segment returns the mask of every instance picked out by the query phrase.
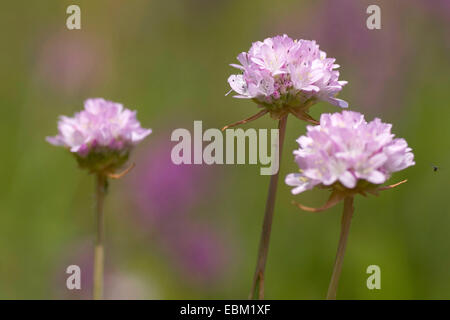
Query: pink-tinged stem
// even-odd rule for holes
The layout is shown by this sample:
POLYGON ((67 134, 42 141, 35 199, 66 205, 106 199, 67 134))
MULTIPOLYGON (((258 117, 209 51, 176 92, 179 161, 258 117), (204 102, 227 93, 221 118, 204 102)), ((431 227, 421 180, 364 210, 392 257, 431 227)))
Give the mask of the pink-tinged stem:
POLYGON ((336 294, 344 257, 352 218, 354 210, 353 203, 353 196, 349 196, 344 198, 344 206, 342 219, 341 226, 341 231, 336 258, 333 271, 332 276, 328 290, 327 296, 327 300, 336 300, 336 294))
MULTIPOLYGON (((256 270, 255 271, 254 277, 249 299, 254 299, 257 290, 257 295, 258 299, 264 299, 264 275, 268 252, 274 209, 279 174, 280 170, 278 172, 271 176, 263 223, 259 247, 256 270)), ((278 125, 279 133, 278 163, 280 168, 281 158, 286 129, 287 115, 281 118, 278 125)))
POLYGON ((107 179, 103 174, 97 174, 96 179, 96 209, 97 229, 97 233, 94 256, 94 268, 93 291, 93 296, 94 300, 99 300, 103 299, 104 258, 103 237, 103 228, 104 220, 103 215, 104 199, 106 191, 107 179))

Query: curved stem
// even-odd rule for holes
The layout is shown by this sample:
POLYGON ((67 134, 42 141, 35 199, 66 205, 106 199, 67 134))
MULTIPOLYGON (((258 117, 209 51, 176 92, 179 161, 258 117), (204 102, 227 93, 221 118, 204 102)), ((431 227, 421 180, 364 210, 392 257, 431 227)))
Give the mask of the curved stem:
POLYGON ((354 210, 353 203, 353 196, 347 196, 344 200, 344 206, 342 219, 341 226, 341 231, 336 258, 333 271, 332 276, 328 290, 327 296, 327 300, 336 300, 336 293, 339 280, 342 268, 343 261, 348 237, 352 218, 354 210))
MULTIPOLYGON (((274 209, 279 173, 280 169, 278 172, 271 176, 263 223, 259 247, 256 270, 255 271, 254 277, 249 299, 253 299, 257 290, 258 299, 264 299, 264 275, 268 252, 274 209)), ((287 122, 287 115, 281 118, 278 125, 279 133, 278 163, 281 164, 281 158, 287 122)))
POLYGON ((256 114, 246 119, 238 121, 234 123, 228 125, 222 128, 221 131, 223 131, 229 128, 233 127, 250 122, 258 119, 267 113, 269 112, 266 110, 262 110, 256 114))
POLYGON ((93 289, 93 297, 95 300, 99 300, 103 299, 103 287, 104 259, 103 236, 103 226, 104 222, 103 215, 104 197, 105 197, 107 181, 105 176, 101 174, 97 174, 96 179, 96 208, 97 230, 97 234, 95 246, 94 259, 94 266, 93 289))

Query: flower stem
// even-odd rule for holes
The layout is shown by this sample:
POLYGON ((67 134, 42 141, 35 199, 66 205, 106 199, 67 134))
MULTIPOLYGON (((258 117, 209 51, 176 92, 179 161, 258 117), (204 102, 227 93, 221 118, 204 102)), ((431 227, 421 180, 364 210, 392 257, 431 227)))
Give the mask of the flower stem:
MULTIPOLYGON (((264 275, 268 252, 274 209, 279 173, 280 169, 278 172, 271 176, 263 223, 261 237, 260 239, 257 263, 249 299, 254 299, 257 290, 258 299, 264 299, 264 275)), ((280 168, 281 158, 286 129, 287 115, 281 118, 278 125, 279 133, 278 163, 280 168)))
POLYGON ((327 300, 336 300, 336 293, 340 275, 341 273, 344 256, 348 237, 352 218, 354 210, 353 203, 353 196, 347 196, 344 200, 344 206, 341 224, 341 231, 336 258, 333 271, 332 276, 328 290, 327 296, 327 300))
POLYGON ((104 222, 103 215, 104 199, 106 191, 107 179, 104 175, 99 173, 96 177, 96 208, 97 230, 97 234, 95 246, 94 259, 94 266, 93 289, 93 296, 94 300, 99 300, 103 299, 103 287, 104 259, 103 236, 103 226, 104 222))

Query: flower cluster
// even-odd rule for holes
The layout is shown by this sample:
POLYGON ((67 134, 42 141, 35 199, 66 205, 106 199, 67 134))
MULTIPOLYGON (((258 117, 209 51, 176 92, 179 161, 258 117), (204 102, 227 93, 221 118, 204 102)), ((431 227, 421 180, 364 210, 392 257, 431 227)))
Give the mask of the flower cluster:
POLYGON ((307 126, 307 135, 299 137, 298 141, 300 148, 293 152, 301 173, 289 174, 285 180, 288 185, 295 187, 292 191, 293 194, 298 194, 317 185, 340 187, 346 189, 362 189, 384 183, 393 172, 399 171, 415 164, 413 154, 404 139, 395 138, 391 131, 391 124, 384 123, 377 118, 370 122, 366 122, 363 115, 356 112, 345 111, 341 113, 329 114, 323 114, 320 119, 320 126, 307 126))
POLYGON ((286 35, 266 39, 262 41, 254 42, 248 53, 243 51, 237 58, 242 65, 234 64, 230 65, 241 70, 242 74, 231 75, 228 79, 231 88, 237 93, 236 98, 248 98, 267 108, 272 113, 279 111, 286 106, 293 108, 306 109, 319 100, 326 101, 334 105, 346 108, 348 103, 335 97, 347 82, 339 80, 339 71, 335 70, 340 66, 335 63, 335 58, 327 58, 326 53, 320 50, 315 41, 303 40, 293 40, 286 35))
POLYGON ((72 118, 61 116, 58 125, 59 135, 52 137, 47 137, 47 141, 56 146, 62 146, 68 148, 71 152, 75 154, 81 166, 89 168, 92 171, 112 171, 125 163, 132 148, 151 133, 151 129, 145 129, 141 127, 139 122, 136 118, 136 112, 124 108, 122 104, 109 101, 99 98, 85 100, 85 110, 78 113, 72 118))

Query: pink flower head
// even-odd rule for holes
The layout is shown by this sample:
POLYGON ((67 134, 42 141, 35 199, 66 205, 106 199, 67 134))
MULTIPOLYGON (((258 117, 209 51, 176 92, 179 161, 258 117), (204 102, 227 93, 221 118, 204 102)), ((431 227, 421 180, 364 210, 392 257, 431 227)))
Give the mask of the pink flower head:
POLYGON ((326 101, 334 105, 345 108, 349 105, 343 100, 335 98, 347 81, 339 81, 339 71, 335 70, 340 66, 335 63, 335 58, 327 58, 326 53, 320 50, 315 41, 305 40, 293 40, 286 35, 266 39, 253 43, 248 53, 244 52, 238 55, 240 65, 232 64, 231 66, 241 70, 241 74, 232 75, 227 79, 232 89, 237 93, 236 98, 245 98, 252 99, 271 110, 287 106, 295 108, 308 107, 319 100, 326 101))
POLYGON ((298 194, 317 186, 331 186, 341 188, 345 190, 369 188, 384 183, 393 172, 397 172, 415 164, 413 154, 404 139, 394 137, 391 131, 392 125, 384 123, 377 118, 368 123, 360 113, 347 111, 341 113, 323 114, 320 119, 320 125, 307 127, 307 134, 298 138, 299 149, 294 151, 295 160, 300 168, 300 173, 290 173, 285 180, 286 184, 295 187, 292 191, 293 194, 298 194))
POLYGON ((45 138, 48 142, 56 146, 61 146, 65 147, 75 154, 81 165, 89 167, 95 166, 96 169, 100 169, 98 165, 101 161, 101 166, 106 165, 110 168, 119 166, 125 162, 131 149, 151 133, 151 129, 145 129, 141 127, 139 122, 136 118, 136 111, 131 111, 125 108, 121 104, 105 100, 101 98, 95 98, 86 100, 84 110, 78 113, 72 118, 61 116, 58 125, 59 134, 55 136, 45 138))

